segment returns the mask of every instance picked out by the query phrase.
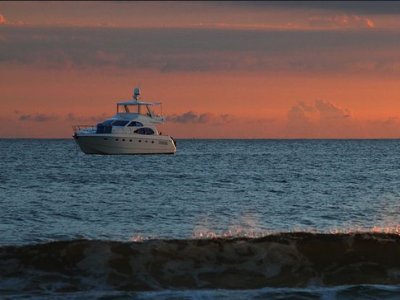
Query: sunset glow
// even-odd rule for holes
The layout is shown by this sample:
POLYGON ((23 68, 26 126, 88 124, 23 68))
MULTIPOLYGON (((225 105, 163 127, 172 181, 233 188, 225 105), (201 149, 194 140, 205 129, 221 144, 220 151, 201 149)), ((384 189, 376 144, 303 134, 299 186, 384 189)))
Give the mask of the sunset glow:
POLYGON ((77 124, 93 124, 115 113, 115 101, 131 98, 133 86, 141 86, 143 99, 163 102, 163 111, 168 121, 160 130, 179 138, 400 138, 400 4, 396 2, 249 2, 0 2, 0 138, 69 138, 72 134, 71 126, 77 124))

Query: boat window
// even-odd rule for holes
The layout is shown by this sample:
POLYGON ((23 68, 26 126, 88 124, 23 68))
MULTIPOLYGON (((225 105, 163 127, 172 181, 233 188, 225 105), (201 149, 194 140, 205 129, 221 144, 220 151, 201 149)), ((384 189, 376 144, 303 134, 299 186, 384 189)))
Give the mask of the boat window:
POLYGON ((118 120, 116 122, 115 120, 112 124, 112 126, 124 126, 130 121, 118 120))
POLYGON ((136 130, 135 129, 135 133, 140 134, 151 135, 155 134, 154 133, 153 129, 144 127, 145 128, 140 128, 136 130))
POLYGON ((111 124, 114 120, 107 120, 101 123, 103 126, 110 126, 111 124))
POLYGON ((97 124, 96 133, 99 134, 107 133, 111 133, 112 129, 111 124, 113 121, 114 120, 107 120, 102 123, 97 124))
POLYGON ((140 122, 136 121, 133 121, 127 126, 132 127, 141 127, 144 125, 140 122))

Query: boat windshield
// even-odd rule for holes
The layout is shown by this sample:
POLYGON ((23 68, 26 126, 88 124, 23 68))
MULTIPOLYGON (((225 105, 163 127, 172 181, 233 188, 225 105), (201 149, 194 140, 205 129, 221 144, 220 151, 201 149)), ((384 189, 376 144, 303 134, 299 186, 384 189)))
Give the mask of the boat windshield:
POLYGON ((114 120, 106 120, 100 124, 104 125, 102 126, 110 126, 111 124, 114 120))
POLYGON ((131 105, 133 104, 119 104, 117 107, 117 113, 136 113, 142 115, 148 116, 150 117, 159 116, 161 112, 161 108, 160 105, 137 104, 131 105), (156 107, 160 107, 158 110, 156 107))

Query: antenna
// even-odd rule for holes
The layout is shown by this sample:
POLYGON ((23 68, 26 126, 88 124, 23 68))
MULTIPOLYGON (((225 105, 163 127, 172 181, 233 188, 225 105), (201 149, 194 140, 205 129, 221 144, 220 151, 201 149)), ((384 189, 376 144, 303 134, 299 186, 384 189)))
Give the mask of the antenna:
POLYGON ((140 89, 137 87, 135 87, 133 91, 133 98, 136 102, 137 101, 141 93, 140 94, 140 89))

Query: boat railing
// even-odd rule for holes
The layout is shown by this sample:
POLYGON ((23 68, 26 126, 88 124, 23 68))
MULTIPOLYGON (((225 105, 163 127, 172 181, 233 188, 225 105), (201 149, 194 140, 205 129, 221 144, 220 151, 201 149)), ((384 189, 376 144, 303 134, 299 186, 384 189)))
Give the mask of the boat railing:
POLYGON ((76 133, 83 130, 88 131, 96 131, 96 126, 94 125, 74 125, 72 126, 74 133, 76 133))

